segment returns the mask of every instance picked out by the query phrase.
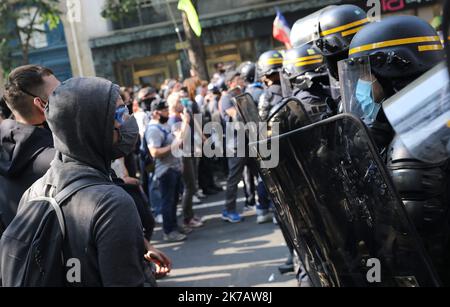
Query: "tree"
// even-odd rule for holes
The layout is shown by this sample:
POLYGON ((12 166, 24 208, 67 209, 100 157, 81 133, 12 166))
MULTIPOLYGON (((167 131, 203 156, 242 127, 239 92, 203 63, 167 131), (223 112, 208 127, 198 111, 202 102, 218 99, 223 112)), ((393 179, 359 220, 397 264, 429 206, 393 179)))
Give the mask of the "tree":
MULTIPOLYGON (((200 37, 197 37, 190 26, 187 16, 185 12, 182 13, 183 24, 184 32, 185 30, 186 39, 189 45, 188 52, 189 60, 191 64, 191 68, 197 73, 201 80, 209 80, 208 72, 205 60, 206 59, 204 47, 203 43, 200 37)), ((193 0, 192 3, 197 9, 197 0, 193 0)))
POLYGON ((10 71, 13 65, 12 52, 17 48, 16 43, 22 52, 22 64, 29 64, 29 53, 32 48, 31 43, 31 39, 35 33, 45 33, 45 30, 42 30, 42 25, 47 24, 50 30, 56 28, 60 21, 59 0, 2 0, 0 3, 0 62, 6 72, 10 71))
MULTIPOLYGON (((185 13, 183 11, 182 16, 184 33, 189 46, 187 49, 189 62, 190 60, 191 67, 198 75, 203 80, 208 80, 208 73, 205 58, 206 60, 203 43, 200 38, 197 37, 193 32, 190 26, 185 13)), ((109 18, 115 21, 121 20, 120 18, 132 15, 139 7, 143 3, 147 4, 148 1, 138 0, 106 0, 103 8, 102 15, 105 18, 109 18)), ((196 8, 197 6, 197 0, 193 0, 192 2, 196 8)))
POLYGON ((102 11, 102 17, 107 18, 109 18, 115 21, 117 21, 121 16, 126 15, 136 11, 139 5, 140 1, 138 0, 106 0, 102 11))

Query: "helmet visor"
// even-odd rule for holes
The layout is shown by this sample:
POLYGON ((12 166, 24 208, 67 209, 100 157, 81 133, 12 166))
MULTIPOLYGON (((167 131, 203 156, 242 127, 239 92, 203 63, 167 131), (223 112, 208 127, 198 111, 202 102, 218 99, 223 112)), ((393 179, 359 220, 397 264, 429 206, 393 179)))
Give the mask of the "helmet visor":
POLYGON ((379 93, 382 92, 381 87, 371 72, 370 59, 368 56, 358 58, 345 60, 338 62, 339 72, 339 76, 343 110, 346 113, 351 113, 364 120, 366 124, 372 123, 376 118, 381 107, 380 100, 382 100, 379 93))
POLYGON ((291 82, 291 80, 285 70, 283 69, 280 73, 280 80, 282 91, 283 98, 284 97, 291 97, 293 93, 293 88, 291 82))

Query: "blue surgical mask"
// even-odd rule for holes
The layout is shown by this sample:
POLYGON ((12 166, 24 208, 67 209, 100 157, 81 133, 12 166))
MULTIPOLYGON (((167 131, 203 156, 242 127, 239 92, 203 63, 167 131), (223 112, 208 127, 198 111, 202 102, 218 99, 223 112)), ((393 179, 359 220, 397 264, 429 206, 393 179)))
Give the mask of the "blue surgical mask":
POLYGON ((181 98, 181 104, 186 108, 190 108, 192 104, 192 103, 189 98, 181 98))
POLYGON ((356 98, 363 112, 363 119, 374 121, 381 107, 381 105, 374 102, 372 91, 372 86, 373 82, 363 80, 359 79, 356 90, 356 98))

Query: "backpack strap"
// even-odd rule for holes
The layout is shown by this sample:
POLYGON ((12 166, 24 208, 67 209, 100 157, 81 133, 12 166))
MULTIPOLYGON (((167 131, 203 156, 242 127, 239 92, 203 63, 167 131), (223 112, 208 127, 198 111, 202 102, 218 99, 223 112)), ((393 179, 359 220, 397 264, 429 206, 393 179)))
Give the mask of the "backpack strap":
POLYGON ((65 238, 65 225, 63 213, 61 209, 62 203, 64 203, 66 200, 79 191, 88 187, 98 185, 109 184, 102 182, 95 182, 91 179, 82 179, 74 182, 66 187, 53 198, 51 197, 39 197, 32 200, 30 202, 39 201, 46 201, 50 203, 54 209, 62 232, 63 238, 65 238))
MULTIPOLYGON (((170 133, 170 132, 167 131, 160 126, 156 124, 152 124, 147 127, 150 128, 154 127, 158 129, 158 130, 164 134, 163 147, 164 145, 165 144, 170 133)), ((145 140, 145 137, 144 138, 145 140)))
POLYGON ((76 193, 86 188, 97 185, 101 185, 108 184, 107 182, 95 182, 91 179, 80 179, 70 184, 57 194, 54 198, 60 207, 68 198, 69 198, 76 193))

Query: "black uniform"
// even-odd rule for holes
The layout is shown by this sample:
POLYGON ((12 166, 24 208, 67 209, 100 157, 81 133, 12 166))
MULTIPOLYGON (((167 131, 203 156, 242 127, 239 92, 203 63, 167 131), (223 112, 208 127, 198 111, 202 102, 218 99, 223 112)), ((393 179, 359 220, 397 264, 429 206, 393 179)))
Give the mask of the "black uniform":
POLYGON ((270 115, 271 110, 280 103, 283 99, 282 90, 281 85, 276 84, 271 86, 264 90, 264 92, 261 96, 258 104, 259 114, 260 118, 264 121, 268 119, 270 115))
POLYGON ((264 93, 264 88, 262 84, 262 83, 257 82, 257 83, 250 84, 249 87, 248 85, 245 92, 250 94, 257 105, 260 100, 260 98, 264 93))
POLYGON ((332 113, 328 104, 331 98, 329 90, 320 84, 314 83, 312 87, 308 89, 302 90, 298 90, 294 91, 293 95, 301 101, 304 108, 312 122, 317 122, 326 118, 332 115, 332 113))

